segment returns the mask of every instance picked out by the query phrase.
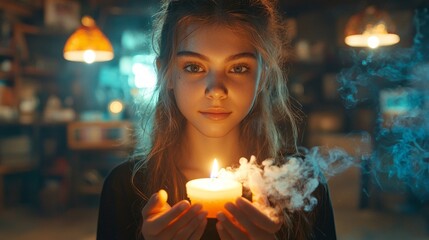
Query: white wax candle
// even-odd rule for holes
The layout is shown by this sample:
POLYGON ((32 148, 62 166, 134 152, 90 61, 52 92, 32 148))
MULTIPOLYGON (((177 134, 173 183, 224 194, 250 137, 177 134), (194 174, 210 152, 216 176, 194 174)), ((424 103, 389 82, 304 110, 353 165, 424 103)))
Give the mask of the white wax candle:
POLYGON ((208 212, 207 218, 216 218, 216 214, 224 208, 224 204, 228 202, 234 202, 236 198, 242 196, 242 186, 239 182, 232 180, 213 178, 202 178, 189 181, 186 185, 187 193, 188 197, 191 201, 192 204, 199 203, 203 205, 203 210, 209 211, 208 212))

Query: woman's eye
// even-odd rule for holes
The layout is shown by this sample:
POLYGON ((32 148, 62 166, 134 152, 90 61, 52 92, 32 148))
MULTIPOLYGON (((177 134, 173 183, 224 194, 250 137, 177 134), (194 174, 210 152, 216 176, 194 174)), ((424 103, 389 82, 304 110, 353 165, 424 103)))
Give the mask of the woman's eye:
POLYGON ((232 67, 230 71, 230 72, 235 73, 244 73, 248 71, 249 69, 250 68, 244 65, 238 65, 233 67, 232 67))
POLYGON ((187 65, 186 65, 184 69, 185 69, 185 71, 192 73, 200 73, 204 71, 204 70, 200 65, 196 64, 189 64, 187 65))

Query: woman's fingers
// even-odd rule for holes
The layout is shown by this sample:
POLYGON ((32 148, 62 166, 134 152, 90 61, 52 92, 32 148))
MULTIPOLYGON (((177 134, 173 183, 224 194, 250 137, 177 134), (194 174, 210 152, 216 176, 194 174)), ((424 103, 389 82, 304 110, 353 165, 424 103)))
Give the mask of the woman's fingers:
POLYGON ((144 236, 149 239, 150 236, 154 236, 161 232, 167 225, 155 221, 156 218, 166 212, 171 208, 167 202, 168 196, 164 190, 161 190, 157 193, 153 194, 145 206, 142 210, 142 214, 143 222, 141 231, 144 236))
MULTIPOLYGON (((225 238, 220 237, 223 239, 230 239, 228 238, 235 239, 249 239, 248 235, 241 229, 241 227, 234 223, 234 220, 232 216, 227 216, 225 213, 221 212, 217 214, 217 219, 219 220, 220 226, 216 226, 219 228, 220 227, 225 234, 223 232, 225 238)), ((218 232, 220 235, 222 234, 218 232)))
POLYGON ((220 239, 225 240, 234 240, 231 237, 228 233, 223 226, 221 222, 217 222, 216 227, 217 231, 219 235, 220 239))
POLYGON ((225 205, 225 209, 235 218, 239 225, 240 225, 244 228, 243 231, 246 231, 249 235, 253 237, 260 236, 262 232, 260 228, 257 227, 247 215, 240 210, 237 206, 232 203, 228 203, 226 204, 225 205))
MULTIPOLYGON (((186 214, 182 217, 180 222, 184 223, 186 220, 186 225, 182 224, 179 229, 179 230, 175 236, 175 239, 200 239, 204 231, 205 226, 207 222, 206 218, 207 214, 207 212, 202 212, 198 213, 197 210, 192 209, 188 211, 194 213, 188 215, 192 218, 187 218, 186 214), (183 219, 184 221, 181 220, 183 219), (202 227, 202 232, 201 230, 202 227)), ((200 210, 202 206, 199 206, 201 207, 195 209, 200 210)))
POLYGON ((241 197, 236 200, 236 205, 240 210, 240 212, 244 213, 246 217, 244 218, 250 220, 251 220, 253 224, 267 232, 274 233, 280 230, 281 226, 281 222, 277 223, 272 220, 267 216, 256 208, 251 202, 244 198, 241 197))
POLYGON ((142 212, 143 221, 142 230, 143 235, 155 236, 162 233, 173 236, 176 233, 170 230, 166 230, 172 222, 186 210, 190 207, 190 203, 185 200, 178 203, 172 207, 166 202, 168 197, 166 191, 162 190, 157 193, 151 196, 148 202, 143 209, 142 212))
POLYGON ((143 223, 142 231, 145 238, 156 239, 188 239, 191 234, 197 230, 199 224, 203 221, 207 214, 206 211, 202 213, 203 217, 197 217, 202 207, 197 205, 195 206, 189 207, 189 202, 184 200, 173 206, 170 210, 155 217, 151 218, 143 223))
POLYGON ((167 203, 168 195, 165 190, 160 190, 160 191, 152 195, 151 197, 145 206, 142 210, 142 213, 143 219, 147 219, 150 216, 164 211, 170 207, 167 203))
MULTIPOLYGON (((157 226, 164 226, 161 231, 155 234, 157 238, 155 239, 173 239, 178 232, 183 228, 188 228, 189 222, 196 213, 195 210, 191 210, 189 202, 184 200, 173 206, 170 210, 155 218, 152 223, 157 226)), ((194 209, 198 209, 198 207, 194 207, 194 209)))
POLYGON ((203 219, 200 223, 198 227, 194 232, 189 239, 192 240, 200 240, 203 234, 207 224, 207 212, 204 212, 202 217, 199 214, 199 218, 203 217, 203 219))
POLYGON ((185 200, 179 202, 172 207, 167 203, 168 195, 164 190, 160 190, 159 192, 152 195, 145 206, 142 211, 143 222, 142 227, 142 233, 145 239, 200 239, 204 232, 207 222, 206 217, 208 212, 202 210, 202 204, 196 204, 191 206, 189 202, 185 200))
POLYGON ((190 207, 190 203, 188 201, 184 200, 175 205, 169 210, 159 215, 155 218, 149 220, 149 221, 153 221, 160 225, 167 227, 165 226, 167 226, 178 217, 186 210, 190 207))
POLYGON ((256 207, 249 201, 243 198, 238 198, 235 203, 229 203, 225 204, 226 211, 218 214, 217 217, 219 221, 217 225, 218 232, 222 239, 275 239, 275 234, 281 227, 281 223, 277 223, 273 221, 256 207))
MULTIPOLYGON (((177 232, 185 226, 190 224, 191 220, 195 220, 198 214, 202 208, 202 205, 200 204, 195 204, 197 205, 192 205, 188 210, 181 215, 171 223, 170 224, 170 228, 173 232, 177 232)), ((195 227, 196 228, 198 225, 195 226, 195 227)))

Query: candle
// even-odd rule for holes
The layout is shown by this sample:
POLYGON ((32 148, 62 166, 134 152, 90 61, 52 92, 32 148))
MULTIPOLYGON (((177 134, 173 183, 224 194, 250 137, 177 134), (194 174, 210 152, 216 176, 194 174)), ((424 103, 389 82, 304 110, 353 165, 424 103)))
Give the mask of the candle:
POLYGON ((242 196, 242 185, 238 182, 233 180, 225 179, 221 179, 217 178, 217 173, 218 169, 216 160, 215 158, 213 165, 211 176, 210 178, 205 178, 195 179, 187 182, 186 187, 188 197, 193 204, 198 203, 203 204, 203 210, 206 210, 208 213, 207 218, 216 218, 216 214, 224 208, 225 203, 230 202, 234 202, 236 198, 242 196))

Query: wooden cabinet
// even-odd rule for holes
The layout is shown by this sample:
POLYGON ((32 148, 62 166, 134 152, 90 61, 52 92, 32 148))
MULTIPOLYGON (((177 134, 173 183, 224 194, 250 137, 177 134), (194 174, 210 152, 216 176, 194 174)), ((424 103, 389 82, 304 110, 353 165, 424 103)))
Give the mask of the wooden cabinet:
POLYGON ((61 73, 63 72, 66 62, 62 56, 62 51, 64 44, 71 32, 54 29, 44 26, 42 17, 42 4, 35 5, 32 1, 24 4, 17 1, 2 0, 0 3, 0 120, 16 121, 18 119, 27 122, 37 121, 42 115, 47 99, 54 96, 60 98, 62 93, 62 84, 60 80, 64 77, 61 73))
POLYGON ((15 25, 15 33, 18 45, 17 49, 19 53, 17 57, 17 67, 18 71, 15 75, 15 86, 19 104, 19 117, 24 119, 24 121, 32 121, 38 118, 47 121, 62 121, 65 119, 57 119, 44 115, 49 104, 49 99, 57 98, 58 108, 64 108, 64 88, 62 79, 64 78, 63 70, 66 68, 66 62, 62 56, 62 49, 69 33, 61 32, 54 32, 47 28, 20 23, 15 25))
POLYGON ((99 122, 68 122, 58 123, 34 122, 30 123, 8 122, 0 122, 0 211, 4 206, 11 206, 11 198, 18 199, 12 205, 29 203, 47 213, 57 212, 65 207, 82 203, 86 200, 98 201, 104 179, 115 166, 128 159, 134 147, 133 126, 129 121, 104 121, 99 122), (11 151, 2 151, 5 146, 15 145, 11 151), (24 186, 24 189, 13 187, 15 186, 24 186))
POLYGON ((19 127, 15 124, 11 124, 0 124, 0 211, 6 207, 10 197, 9 188, 8 177, 35 170, 35 164, 31 156, 32 150, 29 144, 30 140, 28 134, 27 136, 28 129, 19 127))
POLYGON ((52 124, 46 124, 39 122, 35 122, 30 124, 17 122, 0 122, 0 207, 23 203, 35 204, 39 203, 39 190, 44 187, 44 181, 47 174, 59 157, 67 155, 64 146, 65 138, 64 123, 52 124))
MULTIPOLYGON (((17 105, 16 94, 17 94, 15 81, 16 67, 16 63, 15 65, 16 60, 15 53, 12 48, 7 48, 5 45, 0 48, 0 106, 2 105, 13 108, 17 105)), ((4 116, 7 117, 8 115, 4 116)), ((6 114, 8 113, 3 113, 6 114)))
POLYGON ((21 176, 23 180, 28 178, 23 175, 32 172, 37 173, 31 181, 33 192, 30 200, 35 203, 39 202, 37 191, 44 188, 46 176, 50 177, 49 170, 60 155, 65 156, 64 147, 56 147, 61 145, 61 139, 65 139, 65 131, 62 130, 66 122, 46 120, 43 116, 43 99, 39 97, 41 92, 48 96, 56 94, 57 83, 56 79, 61 68, 61 48, 53 47, 56 42, 58 46, 64 43, 67 35, 61 32, 52 32, 32 21, 33 15, 38 10, 34 5, 20 3, 16 1, 1 0, 0 5, 0 142, 11 144, 14 139, 29 139, 28 149, 18 154, 0 149, 0 208, 5 200, 2 196, 6 196, 6 201, 11 182, 6 180, 14 175, 21 176), (62 148, 53 150, 52 156, 48 156, 47 148, 62 148), (47 60, 58 63, 56 66, 47 64, 47 60), (55 49, 47 52, 47 48, 55 49), (15 154, 20 156, 11 156, 15 154))
MULTIPOLYGON (((25 20, 33 15, 33 6, 21 4, 14 1, 5 0, 0 2, 0 106, 8 107, 16 111, 19 104, 19 91, 21 84, 18 78, 20 71, 20 48, 22 39, 16 28, 20 22, 25 20)), ((16 116, 16 112, 14 115, 5 115, 7 116, 0 115, 0 117, 12 117, 16 116)))

